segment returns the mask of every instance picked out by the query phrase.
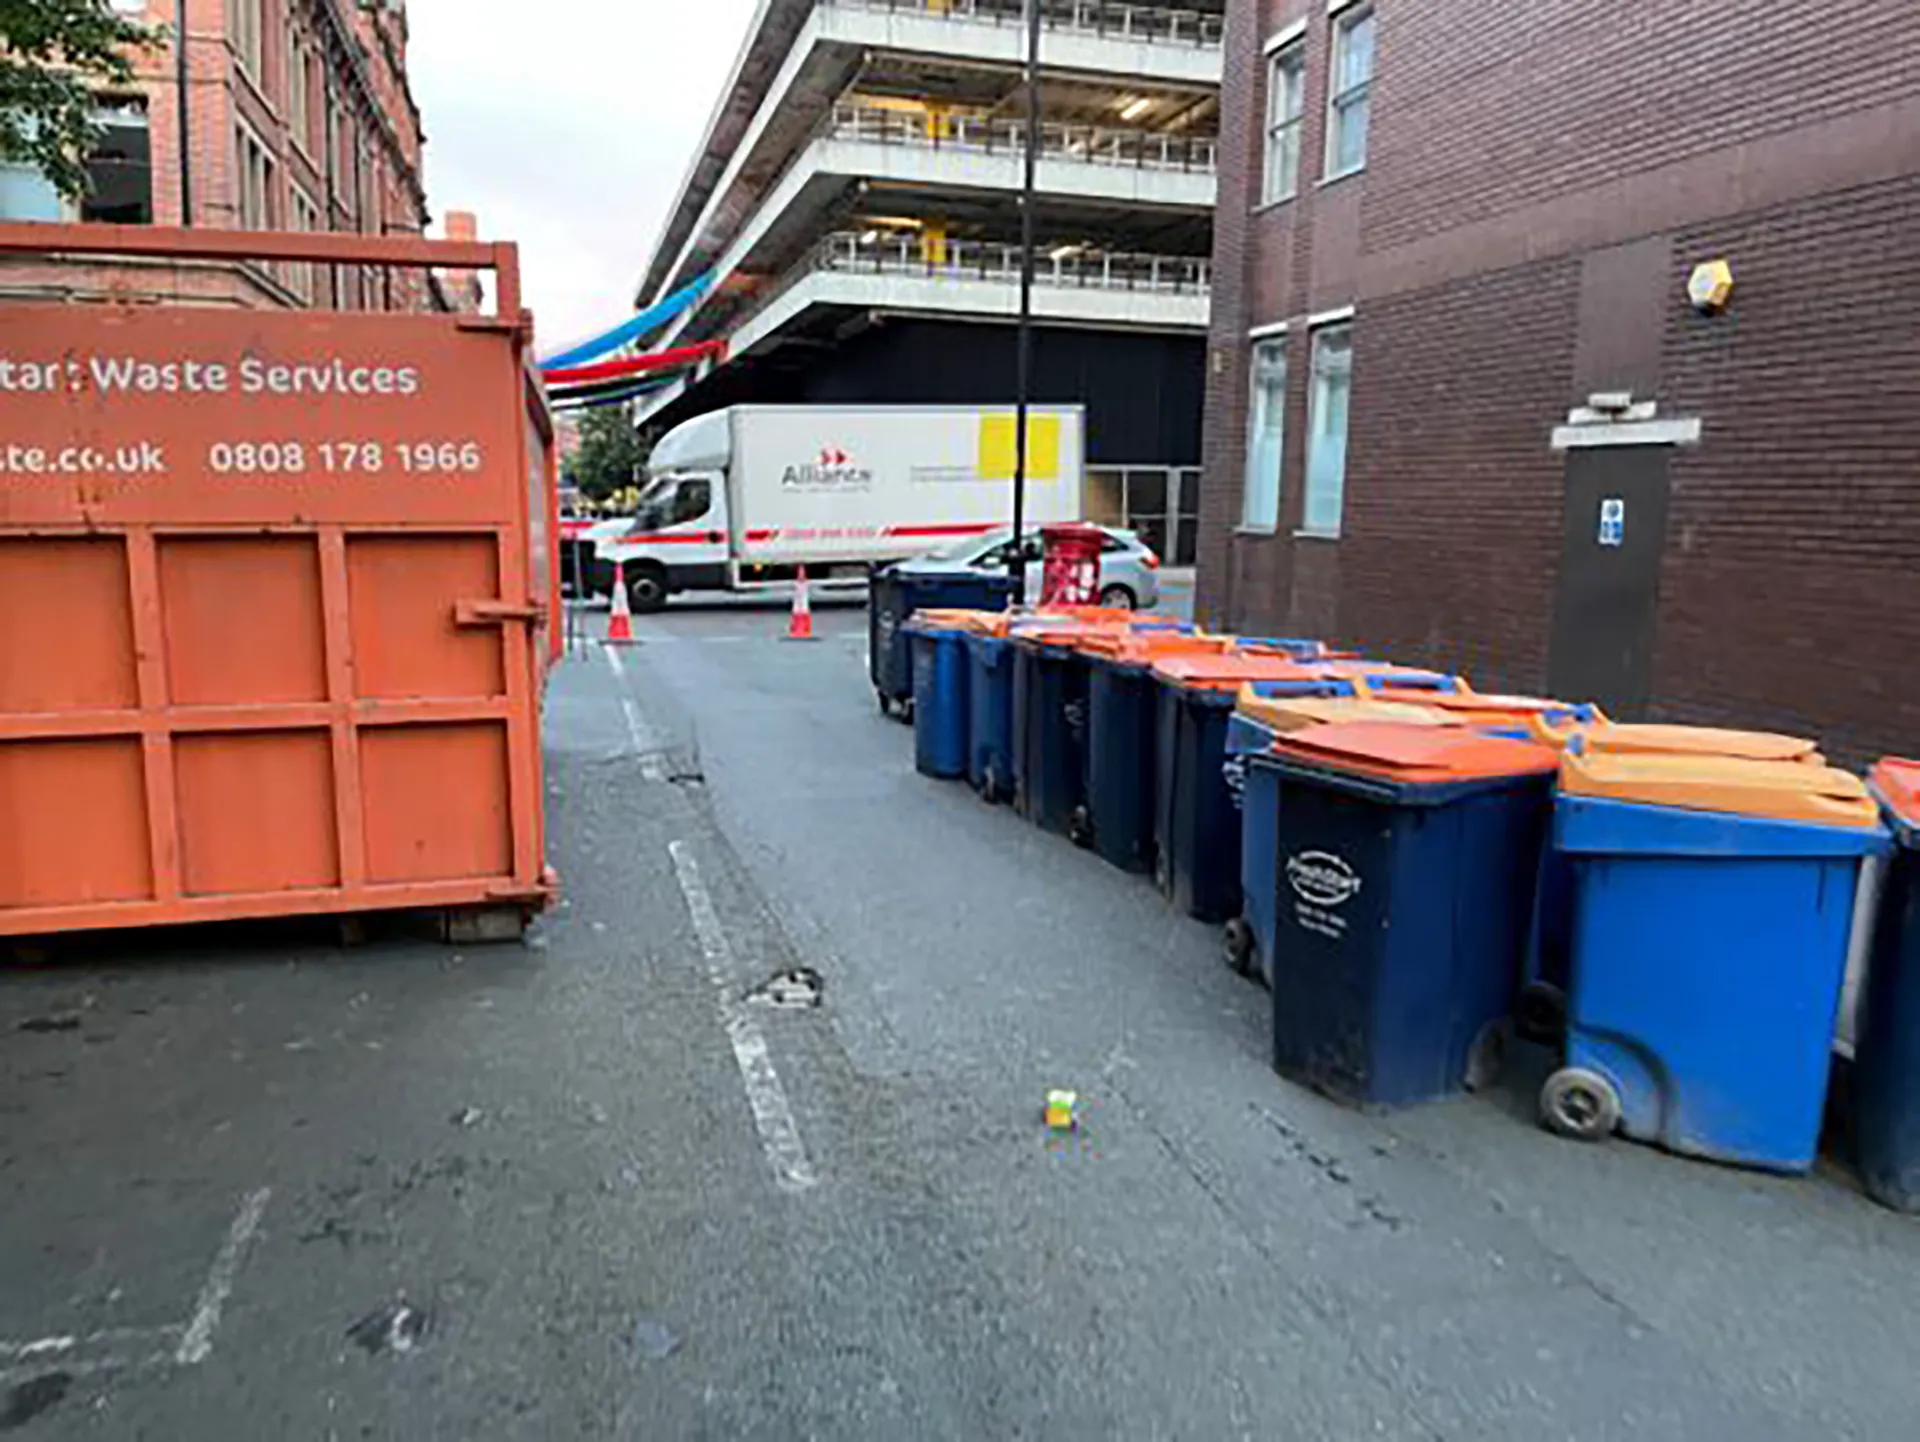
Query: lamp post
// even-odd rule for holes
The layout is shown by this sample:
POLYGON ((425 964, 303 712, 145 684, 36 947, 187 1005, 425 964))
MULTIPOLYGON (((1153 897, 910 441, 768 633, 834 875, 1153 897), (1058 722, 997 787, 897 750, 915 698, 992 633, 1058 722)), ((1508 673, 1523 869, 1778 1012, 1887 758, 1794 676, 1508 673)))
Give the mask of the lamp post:
POLYGON ((1021 197, 1021 264, 1016 344, 1014 482, 1012 527, 1014 547, 1011 571, 1014 580, 1016 601, 1024 598, 1026 561, 1023 536, 1028 456, 1028 416, 1032 376, 1032 293, 1035 270, 1034 210, 1040 119, 1038 53, 1041 29, 1041 0, 1026 0, 1025 106, 1024 163, 1021 197))
POLYGON ((177 111, 176 130, 179 149, 179 167, 181 223, 184 228, 193 225, 191 152, 190 147, 189 112, 188 0, 176 0, 175 77, 177 96, 177 111))

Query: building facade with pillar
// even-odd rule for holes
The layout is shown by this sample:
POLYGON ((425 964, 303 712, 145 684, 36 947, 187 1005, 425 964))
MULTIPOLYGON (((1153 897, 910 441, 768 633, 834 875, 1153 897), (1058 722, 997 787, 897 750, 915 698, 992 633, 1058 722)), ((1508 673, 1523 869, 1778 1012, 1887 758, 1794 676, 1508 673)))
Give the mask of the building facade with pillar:
MULTIPOLYGON (((661 347, 724 338, 727 355, 641 402, 641 424, 652 434, 701 412, 740 402, 1007 404, 1013 400, 1025 117, 1023 75, 1026 34, 1021 0, 764 0, 644 270, 636 303, 648 306, 710 271, 714 287, 658 340, 661 347)), ((1086 406, 1089 517, 1134 528, 1174 563, 1191 563, 1199 501, 1200 411, 1216 160, 1223 0, 1174 5, 1078 0, 1043 6, 1039 57, 1043 98, 1036 177, 1033 400, 1086 406)))

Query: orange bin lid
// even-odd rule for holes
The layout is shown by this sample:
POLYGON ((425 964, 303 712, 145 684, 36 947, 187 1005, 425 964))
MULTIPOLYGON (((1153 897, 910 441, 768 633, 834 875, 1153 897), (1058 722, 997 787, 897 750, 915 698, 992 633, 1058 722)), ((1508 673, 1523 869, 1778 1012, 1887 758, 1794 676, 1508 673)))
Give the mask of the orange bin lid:
POLYGON ((1875 765, 1870 774, 1874 786, 1890 811, 1908 826, 1920 826, 1920 761, 1897 758, 1885 758, 1875 765))
POLYGON ((1574 737, 1582 738, 1582 750, 1588 753, 1669 754, 1723 757, 1756 761, 1801 762, 1819 765, 1825 764, 1814 740, 1771 733, 1683 725, 1603 722, 1558 728, 1536 723, 1533 728, 1537 738, 1564 746, 1574 737))
POLYGON ((1568 703, 1537 697, 1477 693, 1470 691, 1447 693, 1398 688, 1387 686, 1368 686, 1368 694, 1378 700, 1411 703, 1455 713, 1462 722, 1509 724, 1523 724, 1531 717, 1557 711, 1569 711, 1573 709, 1568 703))
POLYGON ((1079 649, 1089 654, 1115 660, 1146 662, 1161 656, 1181 653, 1202 654, 1222 654, 1232 645, 1232 637, 1165 629, 1116 631, 1101 628, 1088 631, 1078 645, 1079 649))
POLYGON ((1487 736, 1467 728, 1378 721, 1358 721, 1311 726, 1277 740, 1273 749, 1277 754, 1322 767, 1362 774, 1404 783, 1442 783, 1500 777, 1544 774, 1553 771, 1557 759, 1552 749, 1530 742, 1487 736))
POLYGON ((1560 788, 1567 794, 1789 821, 1856 827, 1874 826, 1879 812, 1864 782, 1848 772, 1802 760, 1768 760, 1699 753, 1608 752, 1568 753, 1560 761, 1560 788))
POLYGON ((1224 652, 1178 651, 1155 660, 1154 674, 1164 681, 1193 690, 1236 691, 1245 683, 1255 681, 1310 681, 1336 679, 1328 666, 1317 663, 1302 663, 1276 654, 1251 654, 1229 650, 1224 652))
POLYGON ((921 628, 966 631, 981 634, 998 634, 1003 631, 1006 621, 1005 613, 956 608, 927 608, 914 611, 909 618, 911 623, 921 628))
POLYGON ((1369 697, 1327 696, 1269 697, 1259 695, 1250 684, 1242 684, 1236 702, 1236 711, 1285 735, 1311 726, 1341 722, 1380 721, 1429 726, 1464 725, 1464 719, 1426 705, 1383 700, 1369 697))

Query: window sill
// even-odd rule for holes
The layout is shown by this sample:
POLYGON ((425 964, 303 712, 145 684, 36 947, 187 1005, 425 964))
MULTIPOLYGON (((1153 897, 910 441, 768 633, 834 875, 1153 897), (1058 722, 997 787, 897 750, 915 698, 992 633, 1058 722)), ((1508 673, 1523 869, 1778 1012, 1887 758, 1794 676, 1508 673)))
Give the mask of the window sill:
POLYGON ((1252 207, 1249 213, 1254 216, 1264 215, 1294 203, 1299 199, 1299 193, 1297 189, 1293 192, 1268 200, 1261 201, 1252 207))
POLYGON ((1333 174, 1324 175, 1314 182, 1316 189, 1323 189, 1365 174, 1366 168, 1364 163, 1356 167, 1333 174))
POLYGON ((1311 540, 1327 542, 1338 542, 1341 538, 1341 531, 1337 529, 1332 530, 1301 528, 1293 531, 1293 538, 1297 540, 1311 540))
POLYGON ((1253 539, 1274 539, 1279 533, 1279 527, 1259 527, 1242 524, 1235 527, 1233 534, 1238 537, 1243 537, 1253 539))

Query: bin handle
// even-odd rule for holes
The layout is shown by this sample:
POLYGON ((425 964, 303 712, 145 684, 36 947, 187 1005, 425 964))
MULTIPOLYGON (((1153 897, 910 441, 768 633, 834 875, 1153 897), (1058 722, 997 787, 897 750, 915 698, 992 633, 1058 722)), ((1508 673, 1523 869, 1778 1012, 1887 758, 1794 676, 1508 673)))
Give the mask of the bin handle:
POLYGON ((1248 636, 1238 638, 1235 644, 1235 650, 1273 649, 1282 651, 1299 660, 1307 661, 1321 659, 1326 653, 1325 643, 1315 639, 1266 636, 1248 636))
POLYGON ((1344 696, 1363 695, 1356 680, 1345 678, 1325 678, 1306 680, 1255 680, 1248 683, 1256 697, 1273 698, 1296 696, 1344 696))

